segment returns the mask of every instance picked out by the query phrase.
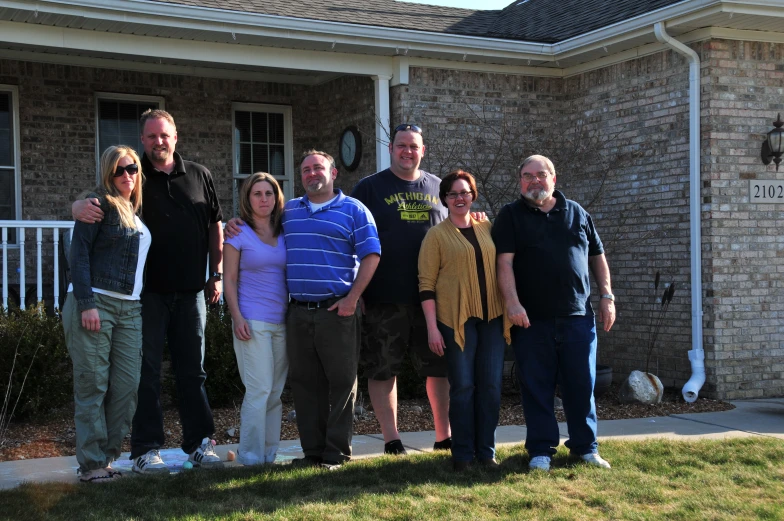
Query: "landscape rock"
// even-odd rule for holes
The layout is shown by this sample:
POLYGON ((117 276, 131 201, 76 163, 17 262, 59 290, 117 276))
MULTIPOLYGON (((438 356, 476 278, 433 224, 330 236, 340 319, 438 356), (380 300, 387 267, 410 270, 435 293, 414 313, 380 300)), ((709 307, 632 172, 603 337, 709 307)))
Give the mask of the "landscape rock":
POLYGON ((619 392, 619 401, 626 404, 631 403, 654 404, 661 403, 664 391, 664 388, 659 378, 653 374, 635 370, 629 376, 620 387, 619 392))
POLYGON ((296 422, 296 412, 295 410, 291 410, 287 415, 287 417, 286 417, 288 422, 296 422))

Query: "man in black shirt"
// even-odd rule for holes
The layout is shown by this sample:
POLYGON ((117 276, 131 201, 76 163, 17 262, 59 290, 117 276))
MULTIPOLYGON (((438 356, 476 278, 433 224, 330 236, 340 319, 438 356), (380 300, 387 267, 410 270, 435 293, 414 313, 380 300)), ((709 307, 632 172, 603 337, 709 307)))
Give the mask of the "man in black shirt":
MULTIPOLYGON (((158 453, 165 440, 160 399, 163 347, 167 340, 176 380, 183 435, 182 448, 194 466, 222 466, 213 448, 214 422, 204 387, 206 376, 203 366, 205 344, 206 304, 218 302, 222 288, 222 214, 210 172, 203 166, 183 159, 175 151, 177 132, 172 115, 162 110, 148 110, 141 117, 143 147, 142 168, 144 175, 142 219, 150 230, 152 242, 148 256, 142 298, 142 368, 138 394, 138 403, 132 426, 131 451, 134 473, 168 473, 168 469, 158 453), (210 265, 210 276, 205 285, 208 253, 210 265)), ((95 222, 103 217, 96 198, 74 202, 73 209, 74 217, 84 222, 95 222)))
POLYGON ((355 187, 351 195, 366 205, 376 221, 383 255, 374 276, 363 295, 366 307, 361 357, 368 383, 370 398, 384 437, 386 454, 406 454, 397 429, 397 395, 396 378, 400 371, 404 355, 409 349, 420 376, 427 378, 426 388, 433 413, 436 433, 435 449, 451 449, 451 435, 448 418, 449 386, 446 376, 446 360, 432 353, 428 346, 427 330, 419 299, 418 280, 418 256, 421 243, 428 230, 445 219, 448 213, 439 198, 440 178, 418 168, 425 151, 421 129, 414 125, 403 124, 394 129, 389 147, 391 158, 390 168, 362 179, 355 187))
POLYGON ((615 321, 614 297, 611 289, 610 274, 603 247, 589 214, 577 203, 567 199, 555 188, 556 172, 552 162, 544 156, 531 156, 522 163, 519 175, 522 198, 500 210, 491 234, 496 245, 499 287, 505 300, 506 311, 513 324, 512 339, 521 385, 522 402, 527 426, 526 447, 531 458, 529 464, 532 469, 549 470, 551 457, 556 453, 560 435, 554 411, 555 384, 560 386, 570 439, 565 444, 572 454, 595 466, 610 468, 609 463, 599 456, 596 436, 597 422, 593 391, 595 380, 597 339, 594 315, 590 301, 589 269, 593 275, 600 292, 599 320, 608 332, 615 321))

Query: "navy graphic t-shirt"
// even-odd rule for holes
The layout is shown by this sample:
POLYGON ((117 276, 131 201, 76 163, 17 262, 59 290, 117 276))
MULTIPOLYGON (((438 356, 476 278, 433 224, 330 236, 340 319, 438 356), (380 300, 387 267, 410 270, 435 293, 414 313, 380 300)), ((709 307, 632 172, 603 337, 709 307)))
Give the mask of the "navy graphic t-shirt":
POLYGON ((382 251, 381 260, 373 278, 364 293, 365 301, 373 303, 402 303, 419 304, 418 278, 418 256, 422 240, 429 229, 446 218, 447 210, 438 197, 439 188, 441 180, 436 176, 420 170, 420 177, 415 181, 405 181, 388 169, 362 179, 350 194, 367 206, 376 221, 382 251))

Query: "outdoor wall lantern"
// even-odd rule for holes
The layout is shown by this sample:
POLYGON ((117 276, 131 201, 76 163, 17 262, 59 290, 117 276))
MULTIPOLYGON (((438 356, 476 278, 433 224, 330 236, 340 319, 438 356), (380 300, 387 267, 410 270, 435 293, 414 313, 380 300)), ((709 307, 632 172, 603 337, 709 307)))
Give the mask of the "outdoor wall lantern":
POLYGON ((763 143, 761 151, 761 157, 764 164, 767 165, 771 163, 771 161, 775 162, 777 172, 780 163, 784 154, 784 129, 781 128, 784 124, 781 119, 781 115, 779 112, 777 120, 773 122, 775 128, 768 133, 766 139, 763 143))

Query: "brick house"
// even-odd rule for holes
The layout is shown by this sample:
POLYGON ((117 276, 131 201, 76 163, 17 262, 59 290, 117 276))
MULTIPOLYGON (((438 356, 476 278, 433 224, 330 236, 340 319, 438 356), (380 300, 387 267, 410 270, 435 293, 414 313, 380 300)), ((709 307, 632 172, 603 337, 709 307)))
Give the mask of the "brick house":
MULTIPOLYGON (((655 269, 678 287, 654 356, 655 371, 667 385, 683 385, 691 373, 687 352, 704 346, 707 380, 700 394, 722 399, 784 396, 784 203, 755 194, 766 181, 784 181, 784 173, 760 162, 760 147, 778 112, 784 112, 784 3, 780 0, 517 0, 501 11, 476 11, 409 4, 391 0, 281 1, 242 0, 0 0, 0 220, 68 221, 70 201, 95 184, 97 158, 106 146, 120 142, 139 146, 137 117, 147 107, 163 107, 176 117, 179 135, 178 152, 212 169, 226 215, 234 212, 234 186, 252 171, 266 170, 280 178, 289 197, 296 193, 296 156, 310 146, 338 154, 340 136, 355 129, 362 145, 353 171, 342 165, 338 184, 346 191, 361 177, 387 166, 386 139, 390 123, 411 122, 425 127, 426 143, 445 139, 466 123, 465 107, 486 107, 517 125, 536 130, 586 128, 601 134, 623 134, 616 147, 630 158, 605 179, 601 198, 590 208, 604 237, 614 236, 608 253, 620 317, 612 333, 600 337, 599 361, 612 365, 618 379, 644 364, 655 269), (696 82, 690 92, 690 62, 696 82)), ((559 186, 572 198, 585 203, 602 179, 589 170, 559 172, 559 186)), ((10 228, 7 245, 9 267, 19 260, 18 238, 10 228)), ((33 274, 36 242, 27 236, 24 267, 33 274)), ((52 251, 43 254, 43 266, 52 264, 52 251)), ((452 166, 430 163, 434 171, 452 166)))

